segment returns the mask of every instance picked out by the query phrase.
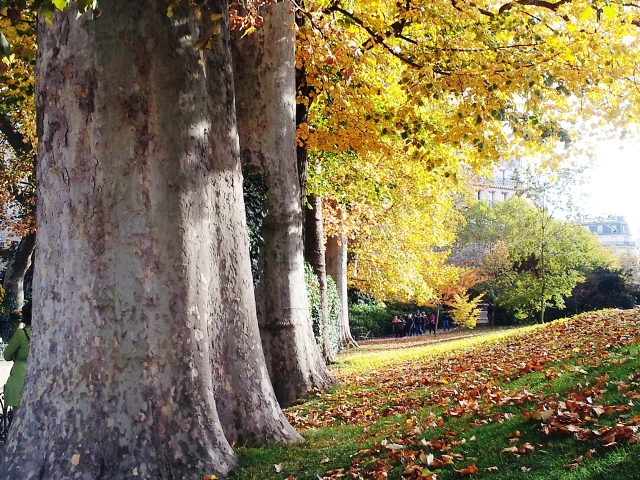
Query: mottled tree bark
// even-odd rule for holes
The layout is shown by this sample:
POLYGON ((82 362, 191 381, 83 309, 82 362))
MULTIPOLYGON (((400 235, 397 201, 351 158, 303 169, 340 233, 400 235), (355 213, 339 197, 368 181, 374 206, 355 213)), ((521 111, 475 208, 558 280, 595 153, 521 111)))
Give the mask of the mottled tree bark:
POLYGON ((23 237, 20 241, 15 252, 8 265, 5 274, 3 285, 5 292, 4 302, 13 306, 14 309, 20 310, 24 304, 24 279, 32 261, 32 256, 36 243, 36 236, 35 232, 31 232, 23 237))
POLYGON ((287 406, 313 389, 326 389, 334 382, 315 343, 311 322, 304 276, 304 255, 302 233, 302 210, 299 191, 296 152, 295 99, 295 31, 291 28, 294 18, 290 3, 284 2, 261 7, 260 12, 264 20, 262 26, 253 34, 242 37, 238 34, 233 43, 236 102, 242 159, 263 174, 267 186, 266 215, 261 233, 265 244, 261 254, 261 274, 256 291, 261 338, 274 389, 281 405, 287 406))
POLYGON ((325 362, 330 363, 335 362, 335 353, 331 347, 329 331, 329 314, 326 264, 322 214, 322 199, 313 195, 308 195, 308 206, 305 211, 305 258, 312 266, 319 280, 320 298, 320 309, 322 329, 323 345, 323 355, 325 362))
POLYGON ((349 323, 349 316, 347 290, 347 236, 343 233, 339 235, 328 236, 326 244, 326 264, 327 274, 332 277, 336 283, 341 305, 340 334, 340 342, 342 348, 358 347, 359 346, 351 334, 349 323))
POLYGON ((198 21, 184 0, 169 18, 165 0, 111 0, 102 4, 100 18, 86 14, 78 19, 72 8, 40 23, 36 91, 39 130, 37 223, 39 243, 35 258, 33 337, 23 399, 0 461, 0 479, 107 478, 199 478, 206 473, 226 474, 235 462, 228 439, 248 441, 297 439, 279 408, 269 383, 255 316, 242 197, 228 37, 226 1, 212 1, 198 21), (193 47, 202 33, 210 30, 213 13, 222 13, 221 33, 206 52, 193 47))

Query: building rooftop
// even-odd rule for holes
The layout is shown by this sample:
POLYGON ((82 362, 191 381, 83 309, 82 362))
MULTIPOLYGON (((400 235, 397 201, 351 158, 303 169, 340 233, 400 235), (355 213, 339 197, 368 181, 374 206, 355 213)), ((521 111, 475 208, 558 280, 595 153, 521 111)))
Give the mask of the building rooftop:
POLYGON ((611 216, 607 217, 602 217, 596 218, 586 217, 582 220, 581 224, 589 229, 590 231, 599 235, 608 235, 631 234, 629 227, 624 217, 620 216, 611 216))

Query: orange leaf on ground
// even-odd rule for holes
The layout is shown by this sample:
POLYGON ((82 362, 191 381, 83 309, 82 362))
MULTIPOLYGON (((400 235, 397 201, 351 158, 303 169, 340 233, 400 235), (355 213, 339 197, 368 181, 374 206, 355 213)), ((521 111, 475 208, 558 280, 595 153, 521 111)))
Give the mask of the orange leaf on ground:
POLYGON ((471 465, 467 467, 460 470, 455 470, 463 476, 469 476, 474 474, 478 472, 478 468, 474 465, 471 465))

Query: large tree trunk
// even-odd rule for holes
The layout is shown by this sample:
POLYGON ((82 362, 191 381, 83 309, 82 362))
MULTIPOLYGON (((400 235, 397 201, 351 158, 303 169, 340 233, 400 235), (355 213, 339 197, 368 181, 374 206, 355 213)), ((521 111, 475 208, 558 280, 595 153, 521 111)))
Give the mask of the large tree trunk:
POLYGON ((20 241, 13 257, 10 261, 7 267, 3 283, 3 287, 5 291, 4 303, 15 309, 20 310, 24 304, 24 281, 25 275, 31 264, 32 260, 32 256, 36 243, 36 236, 35 232, 31 232, 23 237, 20 241))
POLYGON ((331 276, 336 283, 341 305, 340 336, 340 342, 342 348, 358 347, 359 346, 352 336, 349 324, 347 286, 347 238, 344 233, 327 237, 326 255, 327 274, 331 276))
POLYGON ((312 266, 319 280, 321 325, 323 341, 323 355, 325 362, 330 363, 335 362, 335 353, 331 345, 330 336, 327 277, 325 250, 323 232, 322 209, 322 199, 311 194, 308 198, 309 205, 305 212, 305 255, 306 259, 312 266))
POLYGON ((235 38, 233 44, 235 89, 242 160, 252 165, 263 174, 267 186, 266 215, 261 233, 265 244, 262 252, 261 275, 256 292, 260 330, 265 355, 276 394, 281 405, 287 406, 313 389, 327 389, 333 381, 315 343, 311 322, 304 276, 304 255, 302 233, 302 210, 298 185, 298 173, 296 157, 295 104, 296 97, 295 78, 295 31, 291 28, 294 18, 290 3, 284 2, 261 7, 260 12, 264 20, 262 26, 253 34, 235 38))
POLYGON ((165 0, 112 0, 103 3, 101 17, 77 16, 73 10, 54 15, 53 23, 40 22, 36 78, 40 136, 38 168, 38 247, 35 260, 33 340, 23 399, 0 462, 1 479, 88 478, 200 478, 204 473, 227 473, 235 461, 227 439, 297 439, 281 412, 269 384, 255 316, 242 197, 229 50, 226 2, 210 2, 215 10, 202 12, 200 25, 184 0, 169 19, 165 0), (212 50, 200 51, 192 45, 210 27, 212 13, 222 13, 221 35, 212 39, 212 50))

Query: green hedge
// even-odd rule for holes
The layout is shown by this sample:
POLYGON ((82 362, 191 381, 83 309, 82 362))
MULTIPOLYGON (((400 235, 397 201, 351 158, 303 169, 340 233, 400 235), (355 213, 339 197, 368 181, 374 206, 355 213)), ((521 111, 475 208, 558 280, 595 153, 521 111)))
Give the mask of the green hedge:
POLYGON ((349 313, 349 320, 351 332, 355 339, 358 340, 364 336, 377 337, 381 337, 391 333, 391 320, 394 316, 379 304, 367 304, 359 303, 350 306, 349 313))

